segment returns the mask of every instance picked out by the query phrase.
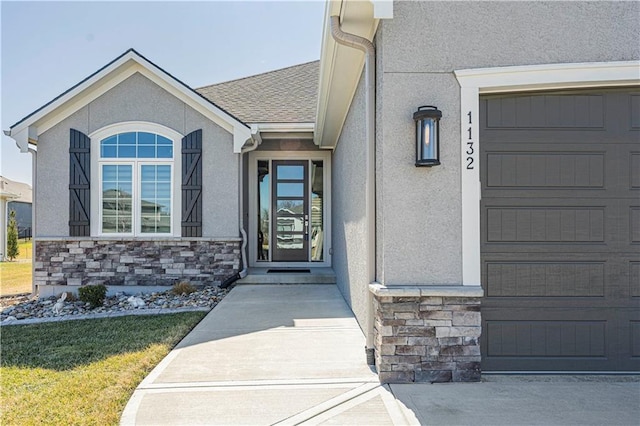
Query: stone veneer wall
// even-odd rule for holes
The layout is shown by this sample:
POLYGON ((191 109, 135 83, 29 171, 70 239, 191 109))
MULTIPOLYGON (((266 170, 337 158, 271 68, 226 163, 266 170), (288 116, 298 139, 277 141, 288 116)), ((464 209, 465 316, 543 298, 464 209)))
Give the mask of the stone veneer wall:
POLYGON ((35 239, 36 253, 34 267, 34 281, 36 285, 78 285, 93 284, 118 285, 143 285, 147 286, 172 285, 184 279, 195 285, 204 284, 217 284, 240 270, 240 241, 203 239, 159 240, 119 240, 80 238, 69 238, 62 239, 35 239))
POLYGON ((389 292, 371 290, 374 294, 374 342, 376 366, 381 383, 436 382, 464 382, 479 381, 481 377, 480 361, 481 357, 479 340, 481 329, 480 297, 433 296, 433 290, 427 295, 421 295, 419 289, 400 293, 388 287, 389 292))

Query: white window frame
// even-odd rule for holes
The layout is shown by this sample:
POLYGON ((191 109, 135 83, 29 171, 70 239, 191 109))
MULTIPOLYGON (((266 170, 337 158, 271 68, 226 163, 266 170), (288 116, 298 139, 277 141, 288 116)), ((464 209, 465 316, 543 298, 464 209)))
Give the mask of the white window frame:
POLYGON ((134 238, 154 238, 181 237, 181 143, 183 135, 170 128, 152 122, 132 121, 106 126, 90 134, 91 144, 91 235, 101 237, 134 238), (141 233, 141 216, 139 195, 141 191, 141 165, 170 165, 172 173, 171 198, 171 228, 169 233, 141 233), (132 233, 102 233, 102 165, 132 165, 132 233), (106 138, 118 134, 128 132, 146 132, 160 135, 173 141, 173 158, 140 158, 101 158, 100 151, 100 142, 106 138))
POLYGON ((536 65, 457 70, 454 73, 460 85, 461 108, 460 112, 461 176, 462 232, 462 278, 464 286, 481 286, 480 216, 481 183, 479 165, 479 156, 480 148, 478 115, 481 95, 496 93, 509 93, 527 91, 544 91, 562 89, 633 86, 640 85, 640 61, 621 61, 617 62, 603 62, 536 65), (470 156, 475 165, 474 169, 466 169, 470 156), (468 113, 477 118, 469 124, 468 113), (468 141, 474 142, 473 151, 468 146, 468 141), (469 140, 469 128, 473 137, 469 140))

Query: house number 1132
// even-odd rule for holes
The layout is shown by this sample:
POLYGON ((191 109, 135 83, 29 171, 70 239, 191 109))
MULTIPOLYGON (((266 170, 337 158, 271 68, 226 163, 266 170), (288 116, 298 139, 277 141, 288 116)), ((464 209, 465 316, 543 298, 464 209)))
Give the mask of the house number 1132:
POLYGON ((469 128, 468 126, 468 139, 466 143, 467 148, 466 151, 467 156, 466 159, 466 169, 470 170, 474 170, 474 155, 475 151, 474 146, 472 130, 472 111, 467 112, 469 128))

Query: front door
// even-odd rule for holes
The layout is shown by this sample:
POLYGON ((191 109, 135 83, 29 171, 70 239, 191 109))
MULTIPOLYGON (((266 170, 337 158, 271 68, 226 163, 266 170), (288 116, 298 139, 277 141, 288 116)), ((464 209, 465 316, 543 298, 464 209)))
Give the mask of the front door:
POLYGON ((273 219, 271 225, 272 245, 273 243, 272 261, 281 262, 307 262, 309 258, 309 225, 308 192, 309 188, 308 173, 308 161, 290 160, 274 160, 272 164, 273 169, 272 190, 272 205, 273 219))

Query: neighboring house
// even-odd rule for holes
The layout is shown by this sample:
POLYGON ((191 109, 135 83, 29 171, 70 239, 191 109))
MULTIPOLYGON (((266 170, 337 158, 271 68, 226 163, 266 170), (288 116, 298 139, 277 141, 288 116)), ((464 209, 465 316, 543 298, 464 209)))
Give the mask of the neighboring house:
POLYGON ((9 191, 18 195, 18 197, 9 201, 7 209, 9 213, 13 209, 16 213, 16 219, 20 238, 31 238, 32 216, 32 190, 31 186, 25 183, 14 181, 0 176, 0 179, 4 181, 5 188, 8 188, 9 191))
POLYGON ((216 283, 247 267, 248 278, 261 268, 330 269, 367 338, 367 349, 383 382, 479 381, 481 371, 634 371, 640 370, 640 27, 638 2, 405 2, 341 0, 327 3, 321 60, 242 79, 193 90, 132 49, 11 128, 9 132, 24 153, 37 144, 36 167, 35 278, 39 291, 99 282, 115 285, 167 285, 182 279, 216 283), (425 103, 443 112, 439 125, 439 166, 416 167, 416 125, 412 115, 425 103), (368 67, 357 41, 342 31, 370 39, 368 67))
POLYGON ((16 213, 16 219, 18 230, 19 238, 26 238, 31 237, 32 209, 32 190, 30 185, 23 183, 14 181, 0 175, 0 260, 4 260, 6 252, 7 230, 9 214, 13 209, 16 213))

